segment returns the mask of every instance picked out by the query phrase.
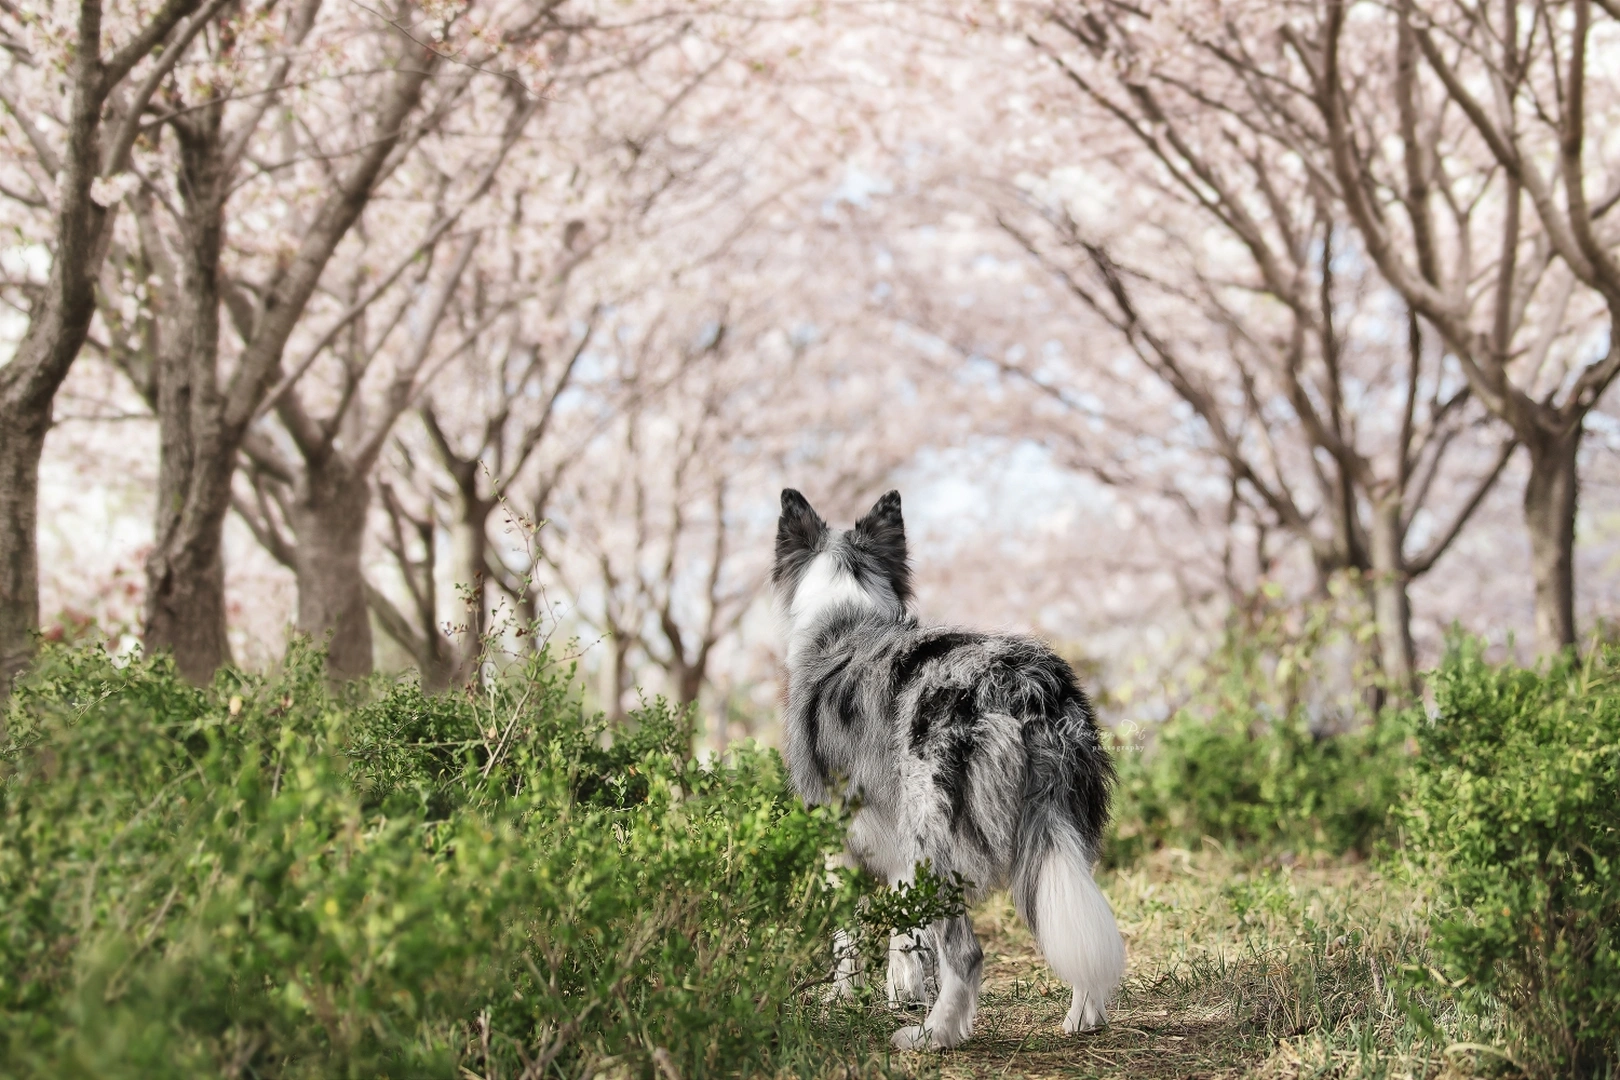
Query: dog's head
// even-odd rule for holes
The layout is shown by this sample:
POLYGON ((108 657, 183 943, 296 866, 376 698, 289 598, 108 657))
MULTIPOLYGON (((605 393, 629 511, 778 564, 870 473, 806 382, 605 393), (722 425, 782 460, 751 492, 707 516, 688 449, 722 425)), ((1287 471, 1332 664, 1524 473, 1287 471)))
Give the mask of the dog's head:
POLYGON ((797 490, 785 489, 782 496, 772 580, 779 607, 793 632, 808 627, 819 615, 839 605, 851 606, 896 618, 903 617, 911 599, 910 573, 899 492, 891 491, 881 497, 869 512, 847 531, 832 530, 797 490))

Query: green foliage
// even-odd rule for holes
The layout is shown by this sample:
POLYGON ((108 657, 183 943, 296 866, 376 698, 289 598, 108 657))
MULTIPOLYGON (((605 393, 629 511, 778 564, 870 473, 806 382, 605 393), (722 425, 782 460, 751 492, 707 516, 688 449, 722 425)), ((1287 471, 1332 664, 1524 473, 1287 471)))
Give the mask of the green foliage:
MULTIPOLYGON (((649 1076, 658 1060, 689 1076, 795 1070, 816 1038, 805 988, 829 970, 832 929, 855 923, 864 885, 825 869, 843 839, 839 814, 794 799, 777 757, 747 748, 709 768, 687 759, 688 721, 657 702, 614 740, 581 712, 567 675, 540 658, 479 692, 431 698, 409 683, 328 690, 317 654, 297 647, 280 673, 264 678, 225 672, 207 690, 187 686, 164 659, 115 666, 97 649, 49 648, 7 705, 7 740, 0 748, 0 1061, 7 1076, 455 1076, 464 1066, 484 1075, 576 1076, 614 1067, 649 1076)), ((818 1050, 812 1058, 825 1067, 840 1051, 818 1050)))
MULTIPOLYGON (((925 860, 917 866, 913 881, 871 891, 860 911, 860 958, 864 970, 876 973, 885 971, 891 937, 942 919, 960 916, 966 910, 964 882, 958 876, 942 877, 933 870, 931 863, 925 860)), ((882 989, 883 978, 867 979, 867 986, 882 989)))
POLYGON ((1250 610, 1238 613, 1220 649, 1189 677, 1183 705, 1139 739, 1115 747, 1120 780, 1109 859, 1126 865, 1144 850, 1165 845, 1196 847, 1205 837, 1241 846, 1367 854, 1390 834, 1390 810, 1400 799, 1408 766, 1409 719, 1391 710, 1369 711, 1357 692, 1374 678, 1361 659, 1372 635, 1351 579, 1335 579, 1330 602, 1302 608, 1281 606, 1279 596, 1261 593, 1250 610), (1343 729, 1338 735, 1312 731, 1312 715, 1320 726, 1343 729), (1348 675, 1335 685, 1332 673, 1348 675))
POLYGON ((1125 863, 1146 848, 1168 845, 1194 847, 1206 836, 1228 844, 1366 854, 1388 833, 1390 812, 1400 795, 1408 759, 1405 751, 1408 723, 1392 712, 1348 733, 1315 737, 1298 714, 1272 720, 1249 714, 1223 712, 1208 716, 1187 710, 1159 726, 1147 747, 1122 747, 1116 754, 1120 777, 1112 858, 1125 863))
POLYGON ((1620 1070, 1620 649, 1605 646, 1586 661, 1567 656, 1540 670, 1488 665, 1475 642, 1455 643, 1431 683, 1439 713, 1432 723, 1419 724, 1414 797, 1406 821, 1412 852, 1436 882, 1439 906, 1431 944, 1454 994, 1481 1014, 1501 1014, 1523 1065, 1546 1075, 1603 1075, 1620 1070))

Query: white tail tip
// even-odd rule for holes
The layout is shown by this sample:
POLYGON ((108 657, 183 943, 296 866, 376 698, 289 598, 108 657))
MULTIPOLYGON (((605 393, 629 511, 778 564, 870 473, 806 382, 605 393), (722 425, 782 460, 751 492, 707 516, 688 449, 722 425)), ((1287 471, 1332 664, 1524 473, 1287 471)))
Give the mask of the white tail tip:
POLYGON ((1056 973, 1074 987, 1073 1004, 1063 1024, 1066 1033, 1086 1030, 1106 1024, 1106 1008, 1124 975, 1125 949, 1109 903, 1091 875, 1089 862, 1080 851, 1059 843, 1048 855, 1040 870, 1035 902, 1036 934, 1045 957, 1056 973))

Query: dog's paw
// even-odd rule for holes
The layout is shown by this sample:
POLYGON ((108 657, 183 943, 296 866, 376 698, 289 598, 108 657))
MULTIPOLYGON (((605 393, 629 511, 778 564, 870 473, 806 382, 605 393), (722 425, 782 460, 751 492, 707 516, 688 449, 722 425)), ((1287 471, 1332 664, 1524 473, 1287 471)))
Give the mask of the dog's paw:
POLYGON ((855 995, 855 984, 849 980, 838 979, 821 990, 821 1000, 826 1003, 835 1003, 851 1000, 855 995))
POLYGON ((963 1025, 946 1022, 938 1024, 909 1026, 896 1031, 891 1040, 892 1045, 898 1050, 949 1050, 959 1045, 969 1037, 969 1030, 963 1025))
POLYGON ((1082 1008, 1074 1008, 1066 1015, 1062 1025, 1063 1031, 1067 1034, 1075 1034, 1099 1029, 1105 1027, 1107 1023, 1106 1012, 1102 1009, 1088 1005, 1082 1008))

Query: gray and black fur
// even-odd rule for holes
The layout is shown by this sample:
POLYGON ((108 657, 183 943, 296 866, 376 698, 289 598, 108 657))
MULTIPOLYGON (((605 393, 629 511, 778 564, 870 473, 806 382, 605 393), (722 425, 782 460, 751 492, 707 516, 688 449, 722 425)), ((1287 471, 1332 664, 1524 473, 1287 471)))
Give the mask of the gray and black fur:
MULTIPOLYGON (((1089 876, 1108 818, 1114 769, 1072 668, 1043 644, 1030 638, 920 625, 910 613, 911 583, 899 494, 890 491, 848 532, 830 529, 798 491, 783 491, 773 580, 789 637, 784 751, 795 786, 809 803, 847 797, 858 807, 848 838, 849 859, 886 881, 908 880, 923 858, 939 872, 960 874, 975 894, 1006 886, 1056 970, 1075 986, 1075 1001, 1064 1027, 1071 1031, 1098 1025, 1123 969, 1123 948, 1106 901, 1089 876)), ((982 956, 966 917, 937 924, 930 935, 938 964, 939 996, 923 1025, 897 1033, 900 1047, 955 1046, 972 1031, 982 956)), ((898 941, 891 951, 890 999, 922 996, 924 977, 916 949, 898 941)))

